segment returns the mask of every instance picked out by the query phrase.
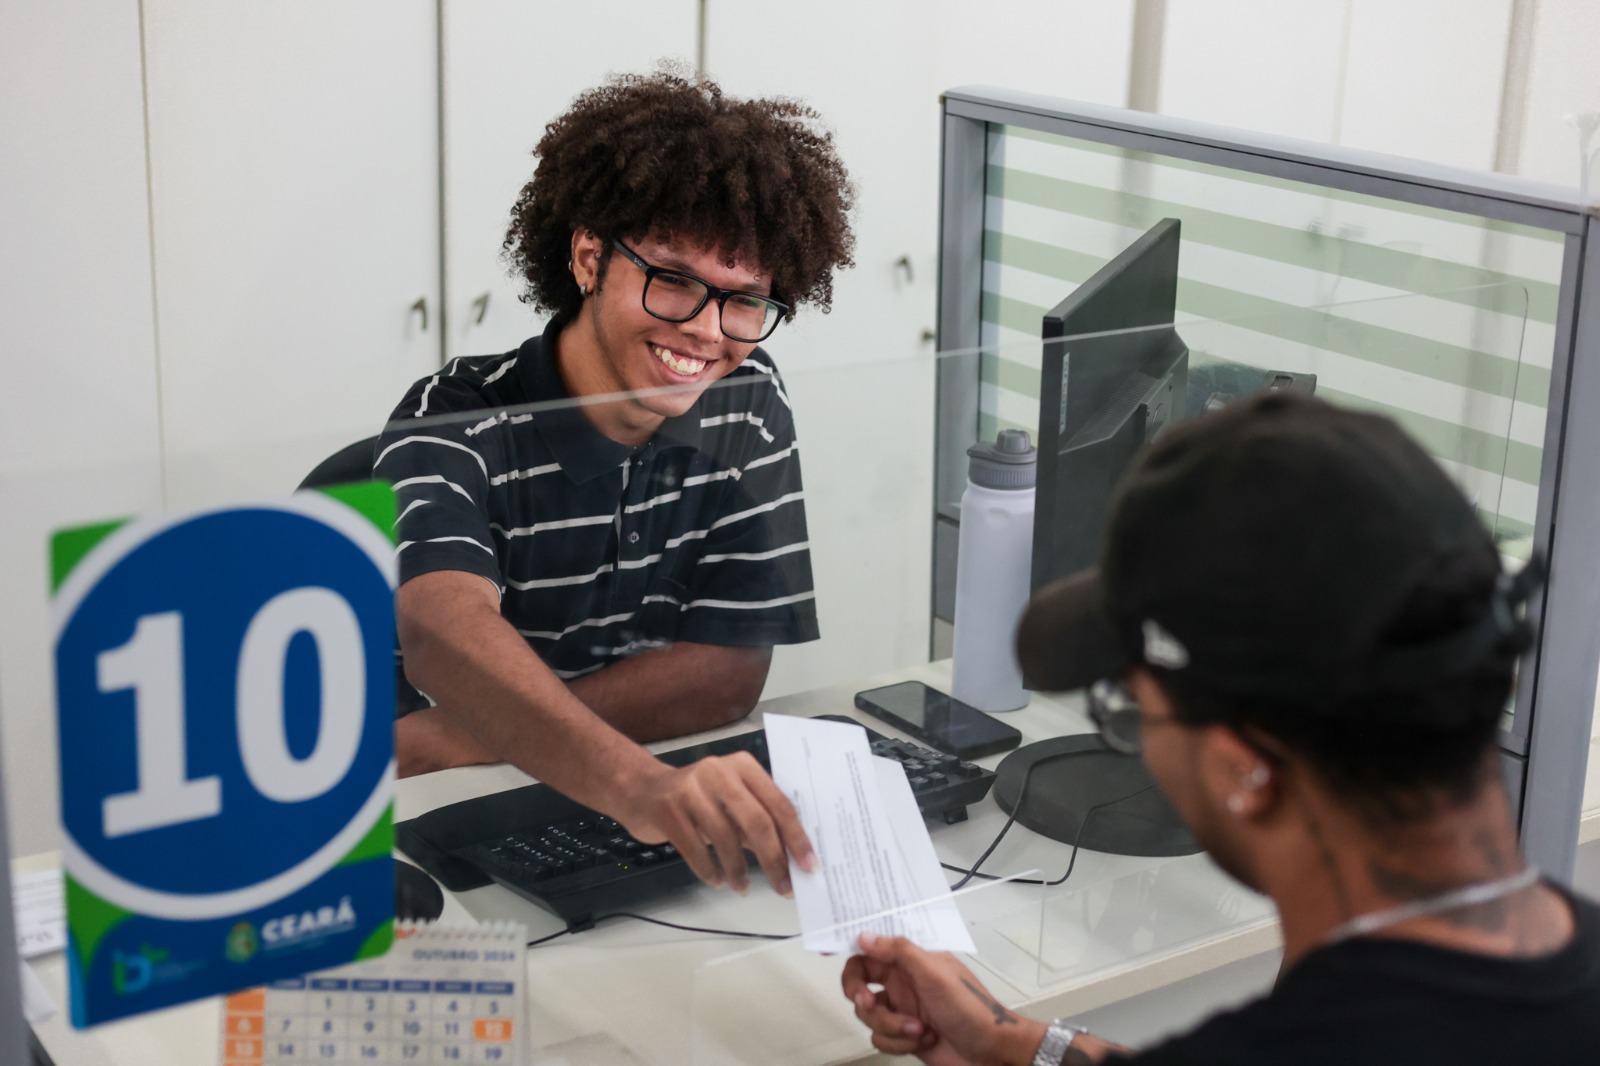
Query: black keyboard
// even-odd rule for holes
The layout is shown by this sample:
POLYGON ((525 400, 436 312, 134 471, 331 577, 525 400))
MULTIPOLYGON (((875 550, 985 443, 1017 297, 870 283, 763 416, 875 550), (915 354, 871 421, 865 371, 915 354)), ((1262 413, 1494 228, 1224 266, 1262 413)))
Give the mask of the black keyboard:
MULTIPOLYGON (((574 932, 592 926, 595 916, 631 906, 696 882, 691 869, 670 844, 648 845, 629 837, 617 822, 582 806, 545 785, 536 784, 450 805, 396 826, 397 846, 450 890, 459 892, 495 881, 562 918, 574 932)), ((951 824, 966 819, 967 806, 984 798, 995 780, 995 772, 910 742, 890 739, 867 729, 872 753, 898 760, 905 769, 921 812, 951 824)), ((770 770, 764 731, 754 731, 665 753, 663 760, 680 767, 705 756, 747 751, 770 770)), ((852 719, 827 715, 819 717, 856 724, 852 719)))

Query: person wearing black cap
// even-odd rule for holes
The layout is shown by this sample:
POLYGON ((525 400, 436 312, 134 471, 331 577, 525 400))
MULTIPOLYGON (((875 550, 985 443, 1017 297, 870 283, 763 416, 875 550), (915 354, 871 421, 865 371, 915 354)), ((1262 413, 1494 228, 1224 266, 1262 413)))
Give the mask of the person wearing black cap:
POLYGON ((1521 858, 1493 742, 1519 655, 1532 641, 1519 610, 1540 582, 1537 562, 1511 577, 1469 504, 1432 459, 1390 421, 1293 394, 1264 394, 1170 431, 1135 463, 1118 491, 1100 565, 1039 590, 1020 623, 1017 649, 1031 688, 1090 691, 1091 714, 1110 748, 1140 755, 1177 812, 1221 867, 1277 904, 1284 940, 1283 968, 1272 994, 1135 1055, 1060 1020, 1047 1024, 1005 1010, 954 957, 923 952, 902 939, 866 937, 843 973, 844 990, 882 1051, 916 1054, 929 1063, 1176 1063, 1574 1063, 1600 1060, 1600 909, 1546 880, 1521 858))

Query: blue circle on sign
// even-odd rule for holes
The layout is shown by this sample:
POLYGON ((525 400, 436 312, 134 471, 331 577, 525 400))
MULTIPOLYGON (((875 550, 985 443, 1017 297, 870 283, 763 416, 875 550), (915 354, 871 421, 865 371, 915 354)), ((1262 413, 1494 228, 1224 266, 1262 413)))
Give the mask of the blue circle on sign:
MULTIPOLYGON (((256 885, 307 860, 350 823, 376 791, 391 760, 394 704, 393 599, 388 579, 369 553, 338 530, 308 515, 265 507, 207 513, 160 530, 114 563, 85 594, 59 634, 56 653, 64 828, 81 849, 110 873, 150 889, 184 895, 224 892, 256 885), (239 662, 246 631, 261 608, 281 594, 302 588, 325 589, 346 601, 359 625, 365 677, 363 723, 354 758, 342 778, 323 794, 282 803, 260 793, 244 767, 236 713, 239 662), (100 691, 100 657, 133 641, 140 619, 173 613, 181 617, 182 716, 181 759, 183 780, 217 779, 221 812, 152 828, 108 833, 105 800, 139 790, 141 742, 171 747, 170 738, 140 737, 134 687, 100 691)), ((322 648, 307 630, 292 635, 282 652, 282 731, 289 758, 303 761, 312 751, 322 728, 322 648)))

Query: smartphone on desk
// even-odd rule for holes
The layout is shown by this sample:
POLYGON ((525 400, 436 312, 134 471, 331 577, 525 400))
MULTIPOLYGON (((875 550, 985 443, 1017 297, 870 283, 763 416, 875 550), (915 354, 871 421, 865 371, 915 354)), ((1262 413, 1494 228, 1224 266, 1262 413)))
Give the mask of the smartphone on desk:
POLYGON ((905 682, 856 693, 856 707, 938 750, 969 760, 1013 749, 1019 745, 1021 738, 1019 731, 988 714, 919 682, 905 682))

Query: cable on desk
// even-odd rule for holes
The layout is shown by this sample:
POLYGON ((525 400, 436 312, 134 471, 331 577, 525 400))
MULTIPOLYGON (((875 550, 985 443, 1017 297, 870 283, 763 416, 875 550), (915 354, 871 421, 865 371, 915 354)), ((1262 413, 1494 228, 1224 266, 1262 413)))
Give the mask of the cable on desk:
MULTIPOLYGON (((612 912, 593 918, 593 925, 614 918, 629 918, 677 930, 721 936, 752 939, 761 939, 781 941, 793 938, 799 934, 779 934, 698 927, 674 923, 632 912, 612 912)), ((572 929, 568 928, 528 942, 525 946, 530 948, 571 933, 572 929)))
MULTIPOLYGON (((964 875, 950 888, 954 891, 961 889, 974 877, 990 880, 1007 880, 1003 876, 978 872, 980 868, 998 846, 1016 820, 1017 812, 1021 810, 1028 785, 1034 770, 1048 762, 1081 755, 1102 753, 1104 749, 1092 748, 1083 750, 1059 752, 1038 760, 1027 767, 1019 786, 1018 795, 1006 822, 989 845, 969 869, 965 869, 946 863, 940 863, 945 869, 964 875)), ((1118 804, 1142 794, 1155 787, 1153 782, 1130 793, 1093 805, 1084 813, 1073 839, 1068 867, 1060 878, 1049 881, 1022 878, 1014 879, 1015 883, 1053 887, 1064 883, 1073 873, 1083 831, 1093 814, 1103 808, 1118 804)))
POLYGON ((569 926, 551 934, 537 938, 526 943, 524 947, 531 948, 566 935, 571 934, 572 930, 569 926))

